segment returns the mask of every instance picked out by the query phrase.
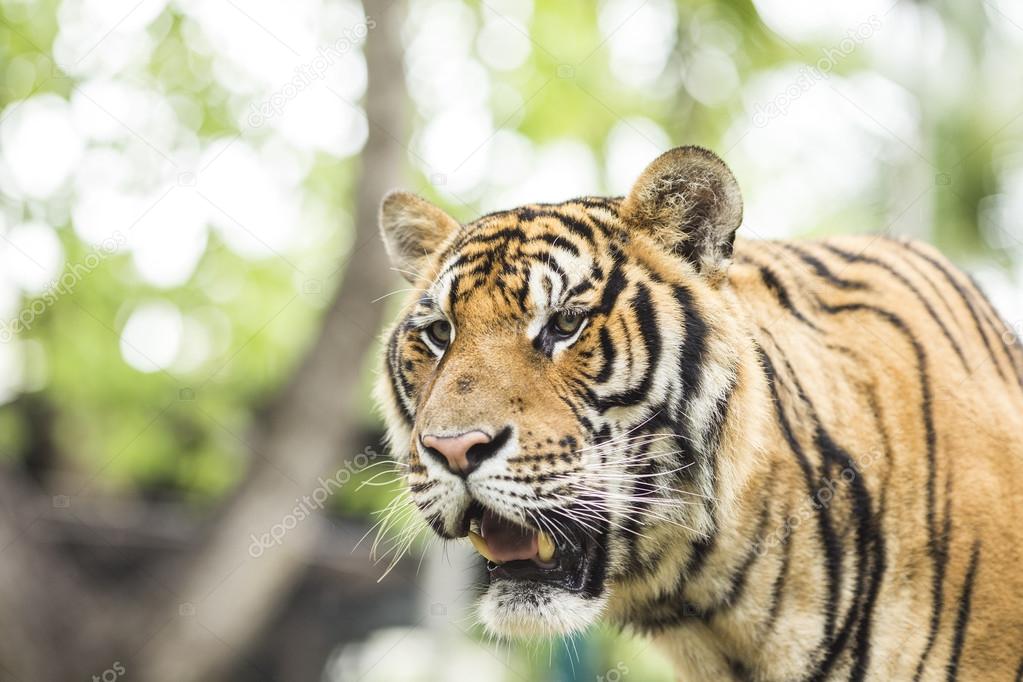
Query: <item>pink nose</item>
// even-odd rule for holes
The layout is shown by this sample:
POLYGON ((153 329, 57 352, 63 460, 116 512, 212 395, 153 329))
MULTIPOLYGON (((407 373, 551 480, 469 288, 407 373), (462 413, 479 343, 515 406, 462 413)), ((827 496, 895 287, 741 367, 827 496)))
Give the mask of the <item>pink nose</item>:
POLYGON ((455 436, 437 436, 429 435, 423 436, 422 441, 424 446, 440 453, 446 461, 449 469, 456 473, 466 475, 476 468, 479 462, 475 457, 470 462, 469 450, 474 446, 488 443, 492 440, 490 436, 480 430, 474 430, 455 436))

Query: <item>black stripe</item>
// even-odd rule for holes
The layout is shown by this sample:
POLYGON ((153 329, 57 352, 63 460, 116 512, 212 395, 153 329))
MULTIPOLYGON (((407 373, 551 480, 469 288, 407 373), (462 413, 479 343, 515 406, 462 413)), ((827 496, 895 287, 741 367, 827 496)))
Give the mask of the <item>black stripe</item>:
MULTIPOLYGON (((605 222, 604 217, 595 214, 590 210, 588 217, 595 227, 601 232, 605 239, 609 240, 621 235, 621 230, 612 225, 605 222)), ((615 214, 618 209, 608 207, 597 207, 600 208, 605 208, 615 214)))
MULTIPOLYGON (((754 544, 748 550, 735 572, 730 575, 728 580, 729 586, 723 597, 705 614, 708 618, 720 614, 738 604, 744 594, 752 567, 762 555, 754 544)), ((770 517, 770 502, 773 497, 773 480, 767 483, 768 492, 765 498, 763 507, 753 537, 762 537, 766 530, 770 517)))
POLYGON ((883 510, 886 506, 889 483, 893 469, 891 465, 892 456, 891 439, 881 407, 876 384, 871 382, 868 387, 868 401, 874 421, 874 429, 879 434, 885 459, 889 465, 886 470, 880 489, 880 506, 883 510))
POLYGON ((979 559, 979 541, 974 541, 971 556, 959 602, 958 612, 955 624, 951 655, 947 667, 947 680, 952 681, 957 679, 959 661, 965 641, 970 618, 972 595, 979 559))
POLYGON ((540 233, 530 238, 527 243, 530 244, 538 241, 543 242, 555 248, 561 248, 578 257, 581 252, 578 246, 573 242, 565 238, 563 234, 558 234, 540 233))
MULTIPOLYGON (((853 516, 856 520, 855 547, 857 557, 855 583, 851 604, 839 632, 831 641, 823 659, 819 661, 812 678, 819 679, 825 678, 845 650, 850 637, 855 633, 856 637, 852 657, 850 680, 863 680, 869 668, 870 651, 869 647, 873 613, 886 565, 886 555, 882 532, 863 478, 856 463, 848 451, 840 446, 823 426, 816 408, 798 379, 798 375, 771 334, 764 330, 767 337, 771 339, 782 358, 800 399, 807 411, 815 432, 814 444, 821 457, 821 475, 818 490, 822 490, 826 479, 837 467, 844 482, 844 471, 850 471, 850 480, 846 481, 848 487, 853 516)), ((818 492, 813 499, 820 500, 818 492)))
MULTIPOLYGON (((815 509, 820 540, 824 551, 824 561, 827 574, 827 604, 824 610, 825 617, 824 640, 830 641, 834 632, 841 580, 842 565, 840 543, 825 505, 812 504, 815 509)), ((778 377, 774 364, 764 349, 758 346, 771 394, 773 407, 787 444, 794 455, 803 474, 808 493, 814 498, 818 492, 817 478, 808 457, 803 449, 783 408, 784 403, 780 394, 778 377)))
POLYGON ((755 679, 750 670, 740 661, 732 659, 727 659, 729 670, 733 678, 739 682, 747 682, 755 679))
POLYGON ((450 536, 445 530, 441 513, 437 512, 427 515, 427 510, 430 506, 424 507, 420 506, 420 510, 425 517, 425 519, 430 526, 437 535, 443 538, 449 538, 450 536))
POLYGON ((607 558, 610 530, 610 519, 608 513, 599 513, 600 521, 597 528, 597 534, 594 538, 597 549, 592 556, 589 571, 582 589, 583 595, 592 598, 600 597, 605 588, 605 580, 607 573, 607 558))
POLYGON ((777 277, 776 273, 767 266, 753 263, 758 270, 762 280, 765 285, 774 295, 783 308, 798 320, 815 331, 820 332, 819 328, 802 314, 795 306, 792 301, 786 288, 777 277))
POLYGON ((576 296, 582 293, 590 290, 594 288, 593 282, 589 279, 584 279, 569 290, 566 295, 566 300, 576 296))
POLYGON ((403 330, 399 327, 393 331, 388 343, 388 375, 395 400, 404 423, 408 426, 413 426, 413 417, 405 402, 405 396, 411 395, 412 387, 405 378, 400 365, 400 354, 398 342, 403 330))
POLYGON ((448 309, 453 314, 456 309, 456 304, 459 299, 459 294, 458 290, 462 275, 457 272, 450 281, 450 286, 448 294, 448 309))
POLYGON ((1020 347, 1014 331, 1008 326, 996 310, 973 277, 968 275, 972 286, 979 299, 983 314, 989 326, 994 329, 1019 383, 1021 389, 1023 389, 1023 361, 1014 350, 1018 351, 1020 347), (1010 337, 1009 341, 1005 340, 1007 335, 1010 337))
POLYGON ((527 307, 527 302, 530 292, 530 285, 528 277, 524 274, 520 274, 520 285, 515 294, 515 299, 520 309, 524 311, 527 307))
MULTIPOLYGON (((481 282, 497 271, 497 265, 496 260, 497 252, 493 250, 489 250, 465 259, 462 264, 463 266, 459 273, 460 279, 470 279, 481 282), (467 267, 471 264, 472 267, 467 267)), ((471 284, 466 290, 474 288, 471 284)))
POLYGON ((945 518, 940 531, 937 523, 936 482, 937 474, 936 451, 936 434, 932 410, 933 398, 930 384, 927 357, 922 346, 902 319, 890 311, 867 304, 849 304, 838 306, 822 306, 826 313, 833 314, 852 312, 866 312, 879 317, 900 332, 911 346, 915 355, 921 392, 921 410, 925 432, 926 459, 928 470, 926 489, 927 501, 927 512, 928 548, 934 568, 932 587, 932 612, 927 644, 918 665, 914 679, 920 679, 926 661, 934 644, 940 623, 944 597, 944 578, 948 557, 947 544, 950 519, 945 518))
MULTIPOLYGON (((905 258, 904 261, 910 269, 914 271, 919 277, 927 283, 933 293, 933 297, 941 302, 949 317, 954 320, 958 320, 958 316, 954 310, 950 302, 938 285, 932 278, 933 272, 925 271, 921 265, 917 263, 915 258, 905 258)), ((904 246, 902 242, 894 242, 900 246, 904 246)))
POLYGON ((634 345, 632 339, 632 334, 630 331, 628 322, 624 317, 620 319, 624 348, 624 352, 623 356, 625 361, 625 371, 628 376, 631 376, 635 362, 634 345))
POLYGON ((679 371, 683 400, 687 401, 697 394, 702 378, 702 371, 705 360, 709 330, 708 324, 699 313, 691 291, 683 285, 673 287, 673 295, 682 311, 685 337, 679 356, 679 371))
POLYGON ((602 412, 614 407, 629 406, 641 403, 648 398, 660 361, 662 341, 656 312, 652 303, 649 289, 645 283, 637 283, 636 292, 629 307, 634 311, 640 334, 640 340, 643 344, 646 352, 646 365, 640 383, 633 388, 602 398, 598 409, 602 412))
MULTIPOLYGON (((687 465, 696 464, 695 470, 689 478, 701 477, 701 488, 711 491, 711 495, 704 497, 703 502, 706 513, 710 516, 716 529, 717 522, 715 517, 718 486, 719 449, 722 432, 729 415, 732 397, 736 391, 737 375, 733 373, 729 378, 729 382, 724 391, 715 399, 712 411, 706 423, 698 426, 701 430, 700 444, 702 448, 699 459, 692 457, 683 463, 687 465)), ((685 478, 688 468, 678 471, 680 479, 685 478)), ((691 448, 679 448, 682 453, 689 453, 691 448)))
POLYGON ((716 456, 723 428, 728 418, 732 397, 737 389, 736 378, 733 374, 732 379, 726 387, 724 392, 716 398, 713 409, 703 433, 703 442, 705 446, 705 455, 709 457, 716 456))
MULTIPOLYGON (((706 356, 709 333, 708 324, 700 314, 691 291, 684 286, 678 285, 673 288, 673 295, 682 312, 684 338, 682 347, 679 352, 677 369, 680 383, 680 404, 676 414, 671 417, 677 420, 671 427, 675 435, 674 443, 684 464, 698 462, 696 449, 694 445, 694 435, 690 430, 686 417, 691 411, 690 406, 699 393, 706 356)), ((678 472, 676 476, 679 481, 684 481, 693 475, 685 469, 678 472)), ((712 454, 706 453, 712 468, 716 464, 712 454)))
POLYGON ((581 204, 589 208, 597 208, 606 209, 612 211, 616 211, 619 204, 623 201, 624 197, 583 196, 572 199, 569 203, 576 203, 581 204))
POLYGON ((515 225, 510 227, 505 227, 491 231, 482 226, 477 229, 468 231, 458 242, 458 249, 460 250, 470 245, 485 245, 495 241, 506 240, 510 242, 522 242, 526 241, 527 237, 524 229, 520 225, 515 225))
POLYGON ((591 245, 595 244, 592 228, 576 218, 568 215, 562 214, 552 210, 533 212, 534 219, 540 217, 550 218, 559 221, 566 230, 578 236, 591 245))
POLYGON ((857 523, 855 542, 857 558, 856 588, 846 621, 832 648, 832 660, 836 661, 844 647, 846 633, 852 634, 852 627, 856 628, 856 640, 852 654, 853 666, 849 676, 850 681, 865 679, 869 667, 870 653, 870 636, 873 614, 886 566, 886 555, 883 533, 873 512, 871 500, 861 473, 850 455, 833 441, 831 436, 818 423, 817 446, 825 460, 853 473, 852 480, 848 481, 852 502, 852 511, 857 523))
POLYGON ((439 281, 455 270, 461 269, 463 275, 480 275, 487 274, 494 269, 496 256, 500 253, 507 254, 510 248, 505 245, 495 245, 489 248, 482 248, 476 251, 465 253, 460 253, 449 262, 435 277, 435 281, 439 281))
POLYGON ((696 579, 699 575, 716 545, 717 537, 718 537, 716 532, 706 536, 701 536, 691 544, 691 552, 681 573, 682 580, 690 581, 696 579))
POLYGON ((923 305, 931 317, 939 327, 946 339, 958 356, 964 369, 970 374, 971 369, 960 345, 952 336, 948 328, 935 311, 931 304, 916 286, 901 273, 883 261, 863 254, 854 254, 829 244, 822 244, 823 248, 850 263, 864 262, 884 270, 910 290, 923 305))
POLYGON ((505 244, 496 246, 503 249, 507 247, 509 243, 533 244, 537 242, 543 242, 553 247, 562 248, 575 256, 580 256, 579 247, 562 234, 554 234, 547 232, 541 232, 529 237, 521 226, 515 226, 498 229, 492 232, 481 231, 470 231, 458 244, 458 250, 471 246, 484 246, 504 240, 505 244))
POLYGON ((928 262, 943 275, 950 285, 955 289, 969 313, 974 323, 976 331, 980 336, 1000 378, 1005 382, 1006 378, 1000 364, 988 339, 987 335, 979 318, 970 294, 942 263, 929 255, 921 251, 912 242, 899 242, 909 251, 928 262))
POLYGON ((610 379, 616 357, 616 353, 614 344, 611 339, 607 326, 606 325, 600 328, 599 337, 600 345, 603 357, 603 363, 595 379, 595 383, 601 384, 605 383, 610 379))
POLYGON ((621 267, 620 263, 616 262, 613 267, 604 286, 600 303, 595 312, 609 316, 613 308, 619 297, 626 287, 628 282, 621 267))
POLYGON ((863 282, 845 279, 836 275, 817 257, 800 246, 787 242, 777 242, 778 245, 789 251, 802 260, 814 271, 816 275, 837 288, 848 290, 861 290, 870 289, 869 285, 863 282))
POLYGON ((541 233, 530 238, 526 243, 521 251, 523 255, 537 257, 550 256, 546 249, 549 248, 560 248, 568 252, 577 257, 581 254, 579 247, 562 233, 560 234, 541 233), (525 251, 526 247, 533 246, 544 249, 543 251, 525 251), (537 244, 542 241, 543 245, 537 244))
MULTIPOLYGON (((788 521, 790 517, 790 512, 786 510, 783 527, 783 549, 782 562, 777 576, 772 586, 771 601, 768 618, 763 627, 765 633, 771 632, 780 614, 782 604, 783 590, 785 586, 792 555, 792 544, 791 539, 794 529, 788 528, 788 521)), ((765 538, 759 538, 758 542, 763 543, 765 538)))
POLYGON ((583 380, 579 378, 570 378, 569 381, 572 385, 579 393, 579 399, 587 406, 591 408, 596 409, 599 402, 599 398, 589 382, 583 380))
POLYGON ((657 468, 656 458, 648 458, 644 457, 650 450, 649 444, 643 444, 638 451, 640 465, 630 464, 626 469, 626 475, 637 474, 630 492, 632 497, 636 498, 625 521, 625 525, 623 539, 628 546, 629 565, 625 572, 630 575, 635 575, 641 572, 643 568, 643 558, 637 548, 639 540, 642 536, 641 526, 650 504, 646 498, 656 495, 656 487, 651 478, 657 468), (645 464, 641 461, 646 458, 645 464))

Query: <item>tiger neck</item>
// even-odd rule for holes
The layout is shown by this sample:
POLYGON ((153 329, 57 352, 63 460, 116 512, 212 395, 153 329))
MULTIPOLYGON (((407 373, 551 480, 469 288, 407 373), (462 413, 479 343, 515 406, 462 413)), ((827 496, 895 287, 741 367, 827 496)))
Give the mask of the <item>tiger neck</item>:
POLYGON ((706 677, 728 679, 751 664, 743 659, 743 651, 754 651, 758 633, 764 626, 764 617, 745 619, 732 610, 752 583, 761 583, 778 572, 784 553, 776 539, 785 539, 785 514, 771 501, 780 494, 778 450, 768 445, 779 441, 776 425, 769 417, 772 407, 769 385, 755 343, 746 335, 742 342, 727 340, 729 347, 743 349, 735 360, 735 378, 715 455, 702 463, 703 475, 693 482, 673 483, 680 511, 675 519, 647 530, 633 543, 633 556, 618 563, 626 567, 615 585, 608 605, 609 620, 655 637, 683 671, 687 669, 706 677))

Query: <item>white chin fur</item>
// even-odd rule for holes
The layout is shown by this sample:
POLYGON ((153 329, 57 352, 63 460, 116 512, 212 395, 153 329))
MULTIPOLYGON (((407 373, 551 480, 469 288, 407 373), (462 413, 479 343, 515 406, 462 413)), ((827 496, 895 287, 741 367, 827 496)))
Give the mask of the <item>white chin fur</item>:
POLYGON ((583 631, 598 620, 606 604, 606 598, 591 598, 540 583, 522 582, 500 579, 491 584, 481 597, 478 606, 480 621, 491 634, 507 638, 528 638, 564 635, 583 631))

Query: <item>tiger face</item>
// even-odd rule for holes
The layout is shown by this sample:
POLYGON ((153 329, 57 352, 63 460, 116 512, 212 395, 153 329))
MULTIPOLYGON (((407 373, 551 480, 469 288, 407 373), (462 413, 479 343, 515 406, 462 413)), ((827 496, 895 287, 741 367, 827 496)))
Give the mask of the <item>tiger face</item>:
POLYGON ((609 599, 645 561, 637 544, 644 538, 681 529, 699 536, 711 521, 709 491, 720 468, 713 460, 735 371, 731 338, 711 319, 686 315, 694 306, 711 307, 741 219, 741 201, 735 179, 716 155, 688 146, 663 154, 645 171, 625 199, 582 198, 555 205, 531 205, 487 215, 463 226, 430 203, 407 193, 389 194, 381 209, 382 232, 391 259, 414 287, 408 304, 388 338, 379 399, 385 410, 391 447, 404 469, 411 498, 432 530, 445 539, 468 538, 487 562, 489 584, 480 603, 481 621, 502 636, 566 633, 585 628, 604 611, 609 599))

